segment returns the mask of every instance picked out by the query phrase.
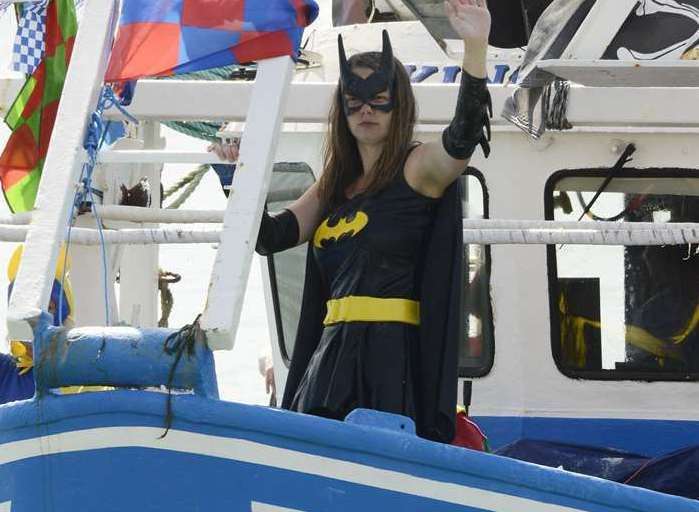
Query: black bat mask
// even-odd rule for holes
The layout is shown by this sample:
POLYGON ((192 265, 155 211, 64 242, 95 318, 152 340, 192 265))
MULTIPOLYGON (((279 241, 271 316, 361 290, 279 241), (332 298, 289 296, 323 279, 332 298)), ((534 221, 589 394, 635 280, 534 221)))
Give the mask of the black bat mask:
POLYGON ((380 68, 364 79, 353 73, 347 60, 341 35, 338 35, 338 43, 340 70, 341 90, 345 114, 348 116, 360 110, 364 104, 369 104, 371 108, 385 112, 389 112, 394 108, 393 93, 393 87, 395 76, 395 69, 392 49, 388 33, 384 29, 383 34, 383 45, 380 68), (376 95, 387 90, 391 96, 388 100, 376 100, 376 95), (345 95, 349 95, 358 100, 350 105, 345 95))

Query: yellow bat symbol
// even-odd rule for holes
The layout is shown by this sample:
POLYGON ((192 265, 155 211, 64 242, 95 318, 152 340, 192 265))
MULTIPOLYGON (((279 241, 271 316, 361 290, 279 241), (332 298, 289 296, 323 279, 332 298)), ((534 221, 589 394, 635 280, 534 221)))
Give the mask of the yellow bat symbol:
POLYGON ((324 247, 333 241, 337 242, 342 238, 347 236, 352 237, 359 233, 368 223, 369 217, 363 212, 359 211, 352 215, 340 218, 337 223, 332 226, 328 224, 329 219, 324 220, 316 231, 314 237, 314 246, 318 248, 324 247))

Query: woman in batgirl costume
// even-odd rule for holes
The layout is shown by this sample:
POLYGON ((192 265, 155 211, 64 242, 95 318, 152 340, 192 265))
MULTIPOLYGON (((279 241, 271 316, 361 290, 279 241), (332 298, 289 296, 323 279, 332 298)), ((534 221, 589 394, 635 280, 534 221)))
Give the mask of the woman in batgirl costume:
POLYGON ((449 20, 465 44, 460 88, 454 117, 439 141, 417 144, 412 141, 417 110, 408 74, 393 54, 388 35, 384 30, 382 52, 368 52, 346 57, 341 36, 338 40, 341 76, 331 107, 322 178, 286 210, 274 214, 264 213, 256 248, 259 254, 268 255, 307 242, 309 247, 300 321, 282 405, 285 409, 342 420, 355 408, 368 408, 413 417, 419 436, 449 443, 454 436, 462 261, 461 206, 457 180, 478 145, 488 154, 490 98, 486 86, 486 55, 491 21, 485 0, 447 0, 445 7, 449 20))

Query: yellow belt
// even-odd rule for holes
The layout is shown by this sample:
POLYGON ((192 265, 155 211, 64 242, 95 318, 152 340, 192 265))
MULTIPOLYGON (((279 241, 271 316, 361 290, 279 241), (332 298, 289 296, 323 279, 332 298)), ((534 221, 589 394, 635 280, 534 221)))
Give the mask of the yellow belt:
POLYGON ((327 314, 324 320, 324 326, 342 322, 400 322, 415 325, 420 325, 419 301, 396 298, 380 298, 365 296, 349 296, 338 299, 327 300, 327 314))

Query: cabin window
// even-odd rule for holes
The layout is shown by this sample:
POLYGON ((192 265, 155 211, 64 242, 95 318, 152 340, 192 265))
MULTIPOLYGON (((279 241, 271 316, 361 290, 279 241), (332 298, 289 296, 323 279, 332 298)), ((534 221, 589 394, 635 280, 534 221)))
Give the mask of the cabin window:
MULTIPOLYGON (((577 378, 635 380, 697 380, 699 376, 699 254, 697 244, 659 246, 601 246, 561 245, 548 247, 550 306, 553 355, 560 370, 566 375, 577 378)), ((559 221, 592 221, 672 223, 699 222, 699 171, 675 169, 624 170, 624 177, 614 177, 583 216, 584 211, 602 187, 608 171, 561 171, 549 180, 546 190, 546 217, 559 221)))
MULTIPOLYGON (((489 372, 493 363, 494 347, 491 304, 490 299, 490 253, 489 246, 470 244, 463 244, 464 278, 462 300, 464 322, 459 350, 459 377, 481 377, 489 372)), ((487 202, 487 192, 482 174, 475 169, 469 168, 461 178, 463 189, 463 215, 465 219, 482 219, 488 217, 487 202)))
MULTIPOLYGON (((277 337, 282 357, 288 367, 293 350, 300 312, 304 281, 307 246, 303 244, 297 247, 267 257, 267 262, 271 285, 277 337)), ((269 211, 274 212, 283 209, 301 196, 316 181, 311 169, 306 163, 286 163, 275 165, 272 181, 267 203, 269 211)))

